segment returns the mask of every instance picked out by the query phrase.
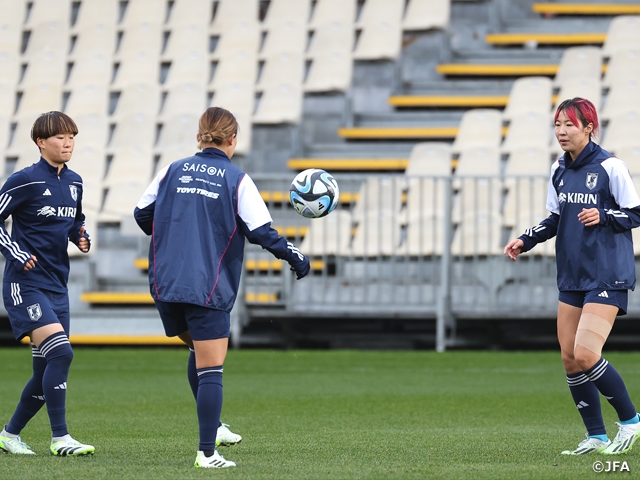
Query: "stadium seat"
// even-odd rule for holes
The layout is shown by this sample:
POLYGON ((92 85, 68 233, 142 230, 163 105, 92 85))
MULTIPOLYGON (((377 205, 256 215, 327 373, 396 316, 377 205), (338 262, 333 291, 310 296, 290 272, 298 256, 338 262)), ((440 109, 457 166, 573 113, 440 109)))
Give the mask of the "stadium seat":
POLYGON ((299 248, 306 255, 312 257, 332 255, 339 256, 344 256, 349 255, 350 251, 352 221, 350 213, 343 210, 336 210, 327 216, 312 220, 308 230, 299 248))
POLYGON ((640 77, 640 46, 635 50, 631 50, 613 53, 609 60, 603 82, 603 86, 609 88, 618 83, 625 83, 631 81, 637 81, 640 77))
POLYGON ((360 18, 356 23, 356 28, 361 30, 354 52, 354 59, 359 60, 395 60, 400 55, 402 35, 401 24, 405 2, 401 0, 368 0, 363 7, 360 18))
POLYGON ((515 149, 509 154, 505 169, 505 176, 518 176, 522 175, 547 176, 550 174, 550 169, 552 164, 550 152, 545 144, 544 146, 531 148, 515 149))
POLYGON ((114 150, 124 147, 134 147, 149 148, 155 143, 156 137, 156 119, 155 114, 131 114, 129 115, 120 117, 116 125, 108 146, 110 150, 114 150))
POLYGON ((40 84, 44 81, 51 84, 62 85, 65 81, 67 65, 67 56, 69 40, 69 29, 54 22, 31 32, 27 48, 21 61, 27 63, 27 68, 19 85, 28 88, 40 84))
POLYGON ((457 192, 453 204, 453 218, 455 223, 459 223, 468 212, 485 213, 498 213, 501 205, 502 185, 502 180, 498 177, 501 173, 501 157, 498 147, 487 148, 483 147, 464 149, 460 154, 454 177, 453 185, 457 192))
POLYGON ((382 176, 369 176, 361 185, 358 195, 358 199, 352 213, 352 217, 355 222, 358 222, 366 216, 370 214, 382 214, 384 212, 390 216, 396 217, 400 211, 402 203, 402 194, 407 186, 407 179, 399 176, 394 177, 382 176))
POLYGON ((545 148, 528 148, 515 151, 510 154, 505 173, 505 185, 507 192, 504 208, 504 225, 511 226, 526 224, 532 226, 548 215, 546 208, 546 199, 548 187, 550 170, 549 151, 545 148))
POLYGON ((474 147, 468 147, 461 151, 455 171, 455 176, 480 175, 492 176, 501 174, 501 156, 498 146, 478 146, 474 147))
POLYGON ((614 154, 620 149, 624 147, 634 147, 639 145, 638 132, 640 132, 640 112, 634 111, 611 116, 605 132, 602 143, 602 147, 614 154))
POLYGON ((637 146, 623 147, 619 148, 616 153, 616 157, 622 160, 626 165, 632 177, 640 182, 640 142, 637 146))
POLYGON ((261 78, 255 89, 262 92, 258 106, 253 117, 253 122, 265 124, 291 123, 295 124, 300 121, 302 113, 302 81, 304 73, 304 66, 302 53, 298 54, 288 53, 281 53, 267 58, 261 78))
POLYGON ((175 2, 171 8, 169 17, 167 23, 171 29, 173 35, 174 27, 182 28, 186 27, 191 28, 198 29, 202 27, 208 28, 211 22, 212 12, 212 5, 207 2, 203 2, 200 0, 181 0, 175 2))
POLYGON ((212 29, 217 32, 221 32, 228 28, 233 29, 237 28, 237 22, 248 22, 257 24, 259 15, 259 0, 223 0, 218 2, 214 11, 215 13, 212 24, 212 29))
MULTIPOLYGON (((207 95, 205 83, 196 81, 192 82, 185 81, 185 83, 175 84, 171 85, 166 92, 166 96, 160 114, 160 119, 186 115, 193 115, 203 112, 207 107, 207 95)), ((197 132, 197 121, 194 130, 194 137, 197 132)))
POLYGON ((449 24, 451 4, 451 0, 410 0, 405 13, 402 25, 403 30, 411 30, 446 29, 449 24))
POLYGON ((556 74, 553 82, 555 87, 559 87, 567 81, 571 79, 579 78, 594 79, 601 79, 602 73, 602 52, 599 47, 572 47, 568 48, 564 51, 556 74))
POLYGON ((309 27, 313 29, 321 25, 334 22, 345 22, 353 26, 355 21, 356 9, 356 0, 319 0, 316 3, 311 20, 309 22, 309 27))
POLYGON ((179 114, 163 116, 162 121, 162 127, 157 143, 159 151, 169 146, 180 145, 188 145, 194 152, 197 146, 196 135, 198 132, 198 124, 200 113, 195 113, 200 111, 204 108, 194 109, 190 112, 186 112, 179 114))
POLYGON ((605 58, 610 58, 614 53, 638 49, 640 45, 640 15, 624 15, 613 18, 608 28, 606 40, 602 48, 602 53, 605 58))
POLYGON ((508 120, 525 113, 532 112, 547 115, 552 104, 552 80, 546 77, 523 77, 516 80, 511 89, 508 102, 503 113, 503 119, 508 120))
POLYGON ((607 120, 614 116, 633 111, 640 112, 640 80, 630 80, 624 83, 617 82, 609 88, 605 104, 600 115, 601 119, 607 120))
POLYGON ((20 47, 22 36, 22 24, 14 19, 23 18, 25 10, 25 4, 24 0, 0 0, 0 8, 3 13, 0 17, 0 86, 5 85, 9 85, 14 86, 17 82, 20 69, 20 47))
POLYGON ((410 176, 443 176, 450 175, 452 171, 452 166, 451 145, 443 142, 423 142, 415 145, 410 153, 409 162, 405 171, 405 175, 410 176))
POLYGON ((251 150, 252 132, 252 116, 254 108, 254 96, 253 83, 240 80, 237 82, 218 85, 215 90, 210 105, 225 108, 234 114, 239 126, 238 138, 236 148, 236 154, 241 155, 245 155, 251 150))
POLYGON ((532 112, 521 114, 512 118, 509 124, 509 128, 501 148, 502 153, 509 153, 519 149, 536 148, 546 148, 550 143, 551 123, 549 119, 548 109, 545 113, 532 112))
POLYGON ((573 98, 578 97, 586 98, 592 102, 599 112, 602 101, 602 85, 599 77, 592 78, 582 77, 573 77, 571 78, 566 78, 563 82, 559 84, 559 90, 556 102, 552 111, 552 117, 554 116, 558 106, 562 101, 573 98))
MULTIPOLYGON (((168 88, 185 83, 196 83, 205 86, 209 79, 209 53, 207 47, 209 32, 207 17, 201 18, 208 10, 206 2, 200 2, 199 6, 195 6, 192 14, 194 22, 186 24, 172 25, 168 42, 162 57, 163 61, 170 64, 168 73, 163 83, 168 88)), ((179 1, 176 6, 181 6, 179 1)))
POLYGON ((257 53, 246 50, 239 50, 220 56, 216 56, 216 67, 209 86, 214 89, 221 85, 226 85, 241 82, 253 84, 255 83, 258 71, 257 66, 257 53))
POLYGON ((491 256, 503 254, 501 217, 498 213, 486 212, 477 213, 471 211, 464 214, 454 233, 451 246, 451 255, 468 257, 475 256, 491 256))
POLYGON ((435 217, 441 218, 450 214, 446 210, 446 179, 443 177, 412 177, 408 179, 408 187, 406 208, 400 218, 402 222, 410 223, 414 223, 422 219, 431 219, 435 217))
POLYGON ((268 28, 271 26, 281 27, 281 22, 287 22, 291 21, 296 22, 301 21, 306 24, 309 20, 310 14, 310 1, 290 0, 270 0, 263 23, 268 28))
POLYGON ((157 8, 157 3, 147 0, 136 0, 128 3, 124 17, 120 24, 123 29, 122 36, 114 61, 120 63, 114 81, 114 87, 119 88, 134 83, 158 83, 159 78, 155 72, 159 72, 160 56, 162 48, 162 26, 165 19, 164 8, 157 8), (149 72, 154 72, 154 76, 150 78, 149 72))
POLYGON ((426 216, 409 214, 407 218, 406 225, 406 238, 397 251, 397 255, 422 256, 427 256, 436 255, 441 256, 444 252, 444 222, 445 216, 441 214, 425 215, 426 216))
POLYGON ((459 128, 458 132, 453 143, 452 150, 456 154, 463 150, 478 147, 486 147, 490 148, 499 146, 502 139, 502 115, 500 111, 491 109, 473 109, 464 113, 459 128))
POLYGON ((311 92, 346 91, 351 84, 353 64, 351 49, 354 39, 353 23, 347 21, 341 22, 337 21, 319 24, 315 28, 307 59, 311 61, 310 69, 304 84, 304 91, 311 92))
POLYGON ((42 113, 53 110, 60 110, 62 102, 62 88, 61 83, 52 82, 48 82, 45 76, 42 83, 31 84, 22 88, 22 96, 18 108, 16 112, 16 116, 22 119, 32 118, 31 122, 35 121, 36 117, 42 113))
POLYGON ((155 116, 159 113, 161 96, 160 91, 160 87, 158 83, 132 83, 126 85, 121 89, 116 108, 113 113, 113 118, 121 118, 133 115, 138 115, 155 116))
POLYGON ((109 110, 109 93, 108 84, 100 81, 95 83, 86 83, 77 85, 70 93, 64 112, 73 117, 81 115, 101 114, 106 116, 109 110))
MULTIPOLYGON (((65 0, 39 0, 32 2, 28 17, 25 22, 25 29, 40 29, 45 27, 52 31, 61 28, 68 28, 71 10, 71 3, 65 0)), ((17 13, 17 18, 24 18, 25 9, 17 13)))
POLYGON ((400 245, 401 237, 398 214, 386 209, 375 212, 375 211, 368 212, 358 220, 357 228, 352 241, 352 254, 356 257, 367 257, 390 256, 396 254, 400 245))

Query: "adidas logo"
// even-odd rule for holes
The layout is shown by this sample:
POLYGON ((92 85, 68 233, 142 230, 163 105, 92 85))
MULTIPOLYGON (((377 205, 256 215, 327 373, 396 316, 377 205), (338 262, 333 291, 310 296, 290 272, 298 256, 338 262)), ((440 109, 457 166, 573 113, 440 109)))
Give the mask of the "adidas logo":
POLYGON ((614 398, 613 396, 609 397, 605 395, 603 395, 605 399, 610 400, 614 398))
POLYGON ((32 398, 39 399, 37 400, 45 401, 45 397, 43 396, 36 395, 32 395, 32 398))
POLYGON ((50 196, 52 195, 49 189, 48 188, 44 191, 43 196, 50 196))
POLYGON ((590 405, 583 401, 581 401, 577 404, 576 405, 578 409, 580 409, 584 408, 589 407, 589 406, 590 405))
POLYGON ((564 184, 563 180, 562 178, 559 184, 559 187, 563 186, 564 184))
POLYGON ((67 382, 65 382, 55 387, 54 388, 54 389, 65 390, 67 389, 67 382))
POLYGON ((597 296, 605 298, 609 298, 607 291, 605 291, 607 290, 603 291, 597 296))

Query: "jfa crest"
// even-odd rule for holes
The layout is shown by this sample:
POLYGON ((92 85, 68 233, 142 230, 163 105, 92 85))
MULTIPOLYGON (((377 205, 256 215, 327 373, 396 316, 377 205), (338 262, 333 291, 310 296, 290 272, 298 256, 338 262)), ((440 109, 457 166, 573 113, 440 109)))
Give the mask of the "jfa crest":
POLYGON ((39 304, 40 303, 36 303, 27 307, 27 309, 29 316, 32 321, 37 321, 41 318, 42 314, 41 308, 39 304))
POLYGON ((587 173, 586 180, 586 186, 591 190, 593 190, 596 186, 597 185, 598 173, 587 173))
POLYGON ((77 201, 77 186, 73 185, 69 185, 71 195, 74 201, 77 201))

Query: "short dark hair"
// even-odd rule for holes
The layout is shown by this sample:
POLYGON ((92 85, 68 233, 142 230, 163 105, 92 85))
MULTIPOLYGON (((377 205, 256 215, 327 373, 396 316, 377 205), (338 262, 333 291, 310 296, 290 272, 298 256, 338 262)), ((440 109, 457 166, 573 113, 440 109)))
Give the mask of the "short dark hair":
POLYGON ((51 111, 42 114, 37 118, 32 127, 31 132, 31 138, 37 146, 37 139, 39 138, 46 139, 55 135, 71 133, 77 136, 78 132, 78 129, 74 121, 67 115, 58 111, 51 111))

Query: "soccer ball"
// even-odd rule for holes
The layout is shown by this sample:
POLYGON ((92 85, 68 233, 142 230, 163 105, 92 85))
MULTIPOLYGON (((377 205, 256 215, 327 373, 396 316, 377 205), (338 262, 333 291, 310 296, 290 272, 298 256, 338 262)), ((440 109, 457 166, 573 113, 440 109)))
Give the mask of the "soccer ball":
POLYGON ((293 180, 290 187, 289 199, 291 204, 298 213, 307 218, 319 218, 327 215, 335 209, 339 200, 339 187, 334 177, 322 169, 308 169, 299 173, 293 180))

